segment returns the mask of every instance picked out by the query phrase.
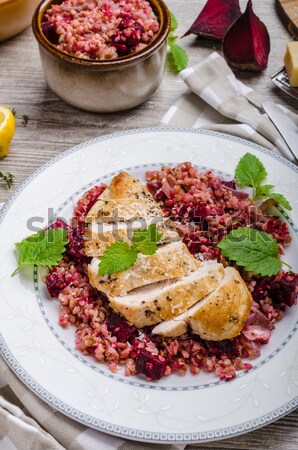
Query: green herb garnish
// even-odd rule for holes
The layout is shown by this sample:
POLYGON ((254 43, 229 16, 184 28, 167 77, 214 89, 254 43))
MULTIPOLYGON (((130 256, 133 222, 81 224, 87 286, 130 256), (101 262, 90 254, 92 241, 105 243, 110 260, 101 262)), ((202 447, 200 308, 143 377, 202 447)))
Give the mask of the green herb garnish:
POLYGON ((157 231, 155 224, 151 224, 146 230, 140 230, 134 231, 132 238, 132 244, 130 245, 125 242, 116 242, 108 247, 102 255, 98 270, 98 274, 101 276, 121 272, 126 270, 135 264, 139 253, 146 255, 153 255, 157 250, 157 244, 163 235, 157 231))
POLYGON ((188 56, 186 51, 180 46, 176 42, 178 36, 174 33, 178 26, 178 22, 176 18, 171 11, 171 26, 169 36, 168 35, 169 56, 174 65, 175 69, 179 72, 187 67, 188 63, 188 56))
POLYGON ((274 192, 275 185, 262 185, 261 186, 257 186, 256 189, 255 193, 254 200, 259 200, 265 198, 272 199, 278 203, 283 208, 288 210, 292 210, 292 208, 290 204, 283 194, 279 194, 274 192))
POLYGON ((267 172, 264 166, 260 160, 255 156, 247 152, 240 160, 235 170, 235 179, 237 184, 241 187, 247 186, 253 188, 253 200, 258 200, 266 198, 275 200, 279 205, 285 209, 291 210, 292 208, 290 204, 286 198, 282 194, 274 193, 275 186, 267 184, 261 185, 267 176, 267 172))
POLYGON ((22 124, 25 126, 27 125, 30 119, 29 115, 27 114, 20 114, 22 115, 17 114, 17 113, 16 109, 12 109, 12 113, 16 119, 17 118, 18 118, 22 120, 22 124))
POLYGON ((10 189, 13 182, 14 176, 12 173, 8 172, 6 173, 0 172, 0 181, 3 181, 6 185, 7 188, 10 189))
POLYGON ((249 186, 254 188, 261 184, 262 181, 266 178, 267 174, 266 170, 261 161, 255 156, 247 152, 240 160, 236 168, 235 173, 235 179, 237 183, 240 187, 249 186))
POLYGON ((20 242, 15 244, 18 252, 18 266, 12 275, 16 274, 22 266, 35 264, 41 266, 51 267, 57 265, 62 258, 62 256, 68 243, 68 232, 61 228, 54 229, 42 230, 24 239, 20 242))
POLYGON ((218 246, 221 250, 223 255, 231 260, 235 261, 237 265, 243 267, 246 271, 251 272, 255 275, 269 276, 276 275, 282 267, 282 264, 289 266, 278 258, 279 253, 277 241, 273 237, 273 236, 262 231, 250 228, 240 228, 232 231, 222 239, 218 246))

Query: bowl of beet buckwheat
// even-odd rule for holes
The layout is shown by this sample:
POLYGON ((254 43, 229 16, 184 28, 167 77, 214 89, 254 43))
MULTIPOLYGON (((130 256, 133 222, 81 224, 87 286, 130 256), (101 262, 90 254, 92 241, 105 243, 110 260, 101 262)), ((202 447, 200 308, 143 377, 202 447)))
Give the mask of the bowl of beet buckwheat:
POLYGON ((50 89, 60 98, 74 107, 95 112, 113 112, 132 108, 147 100, 156 90, 162 81, 167 47, 167 38, 170 27, 170 14, 165 4, 159 0, 90 0, 43 1, 36 10, 33 19, 33 31, 39 45, 40 55, 45 77, 50 89))

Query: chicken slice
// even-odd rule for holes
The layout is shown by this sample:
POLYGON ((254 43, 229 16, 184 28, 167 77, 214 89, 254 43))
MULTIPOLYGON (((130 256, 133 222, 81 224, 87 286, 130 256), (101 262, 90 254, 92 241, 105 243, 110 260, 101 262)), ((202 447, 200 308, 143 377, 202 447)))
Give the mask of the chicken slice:
POLYGON ((229 267, 225 269, 225 274, 219 286, 202 300, 197 303, 193 306, 185 313, 169 321, 161 323, 153 329, 152 333, 170 337, 177 337, 186 332, 189 325, 193 333, 199 335, 202 339, 220 341, 218 340, 230 339, 240 334, 247 318, 253 301, 251 294, 239 273, 235 268, 229 267))
POLYGON ((102 222, 126 222, 127 220, 140 218, 146 220, 155 217, 163 217, 163 214, 160 208, 153 198, 144 199, 137 199, 129 197, 130 198, 118 199, 114 199, 107 201, 100 200, 99 198, 88 214, 88 222, 94 220, 102 222))
POLYGON ((152 284, 136 289, 125 296, 109 297, 110 305, 115 311, 123 316, 130 323, 138 327, 150 326, 158 323, 164 320, 168 320, 179 315, 215 289, 223 278, 224 272, 223 266, 215 261, 203 262, 198 269, 189 275, 181 278, 164 281, 152 284))
POLYGON ((145 185, 130 175, 124 172, 122 172, 111 180, 110 185, 99 197, 89 212, 86 221, 91 222, 96 220, 99 221, 112 222, 110 221, 124 222, 133 218, 141 218, 146 219, 159 216, 160 218, 165 215, 154 199, 145 185))
MULTIPOLYGON (((86 255, 92 257, 100 257, 109 245, 117 241, 122 241, 130 243, 134 231, 137 230, 146 229, 148 225, 143 221, 130 221, 126 223, 109 224, 92 222, 89 226, 84 245, 84 250, 86 255)), ((159 243, 160 245, 181 240, 176 230, 170 220, 162 218, 162 220, 155 222, 157 230, 162 233, 162 237, 159 243)))
POLYGON ((159 247, 154 255, 146 256, 140 255, 136 263, 128 270, 107 276, 98 276, 98 267, 100 259, 94 257, 88 268, 88 274, 90 282, 96 289, 105 293, 109 296, 123 296, 128 292, 136 288, 160 281, 184 276, 188 275, 198 269, 201 263, 190 253, 186 245, 181 241, 159 247))
POLYGON ((109 186, 109 199, 120 199, 124 198, 131 197, 142 199, 146 199, 147 197, 152 198, 152 196, 148 190, 141 181, 135 178, 131 175, 125 172, 121 172, 113 178, 109 186))
POLYGON ((152 334, 160 335, 164 337, 169 337, 174 338, 179 337, 186 333, 188 329, 188 324, 187 315, 184 313, 171 320, 164 321, 155 326, 152 331, 152 334))

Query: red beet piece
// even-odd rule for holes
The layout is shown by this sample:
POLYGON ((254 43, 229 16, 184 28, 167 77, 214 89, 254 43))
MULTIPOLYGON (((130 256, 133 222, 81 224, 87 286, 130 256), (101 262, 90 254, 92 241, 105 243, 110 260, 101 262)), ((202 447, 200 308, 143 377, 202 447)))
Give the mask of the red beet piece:
POLYGON ((79 263, 86 263, 90 262, 90 258, 85 255, 84 248, 84 231, 83 227, 79 226, 74 227, 69 229, 68 237, 69 243, 67 247, 67 254, 75 261, 79 263))
POLYGON ((61 228, 65 230, 69 230, 70 228, 68 224, 63 220, 59 218, 53 223, 53 224, 46 228, 46 230, 51 229, 57 229, 61 228))
POLYGON ((229 339, 231 340, 215 341, 207 341, 207 344, 210 352, 219 357, 223 354, 227 355, 230 359, 231 358, 239 356, 239 351, 237 339, 229 339))
POLYGON ((284 303, 290 307, 297 303, 298 289, 298 274, 290 272, 291 273, 282 273, 282 275, 276 277, 274 281, 272 282, 270 291, 273 301, 277 303, 284 303))
POLYGON ((50 42, 54 45, 56 45, 59 43, 59 39, 60 35, 56 32, 56 28, 54 23, 47 22, 43 22, 41 25, 42 31, 45 36, 48 40, 50 42))
POLYGON ((133 341, 137 334, 137 329, 133 326, 128 325, 128 323, 118 315, 114 313, 113 313, 109 316, 108 323, 108 329, 111 333, 112 335, 116 336, 119 342, 122 342, 133 341))
POLYGON ((258 303, 262 300, 268 296, 272 299, 274 303, 283 303, 290 307, 297 303, 298 291, 298 274, 291 272, 284 272, 283 270, 280 274, 275 277, 267 277, 257 281, 256 285, 252 294, 254 301, 258 303))
POLYGON ((148 378, 153 379, 151 380, 156 380, 160 379, 163 375, 166 365, 166 361, 160 361, 158 357, 153 355, 146 351, 147 350, 142 349, 137 359, 136 366, 137 372, 143 374, 148 378))
POLYGON ((191 34, 195 34, 199 36, 222 41, 227 31, 230 27, 240 16, 241 12, 239 4, 239 0, 208 0, 205 6, 193 24, 184 36, 191 34))
POLYGON ((54 268, 53 271, 47 275, 45 282, 49 293, 52 298, 57 298, 60 293, 67 285, 65 278, 62 274, 57 272, 54 268))
POLYGON ((235 180, 227 181, 224 180, 222 183, 225 187, 235 190, 236 190, 236 184, 235 180))
POLYGON ((266 26, 254 13, 251 0, 249 0, 247 6, 246 10, 236 22, 231 27, 226 34, 223 41, 223 51, 228 64, 233 68, 241 70, 258 71, 266 69, 270 50, 270 38, 266 26))

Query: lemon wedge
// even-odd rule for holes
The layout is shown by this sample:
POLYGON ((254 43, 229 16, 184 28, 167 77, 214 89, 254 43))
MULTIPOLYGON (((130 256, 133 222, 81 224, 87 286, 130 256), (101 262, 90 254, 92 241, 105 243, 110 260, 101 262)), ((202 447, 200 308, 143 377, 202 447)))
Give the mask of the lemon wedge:
POLYGON ((15 128, 15 119, 13 114, 11 110, 3 106, 0 106, 0 157, 3 157, 7 155, 9 151, 9 146, 14 134, 15 128))

